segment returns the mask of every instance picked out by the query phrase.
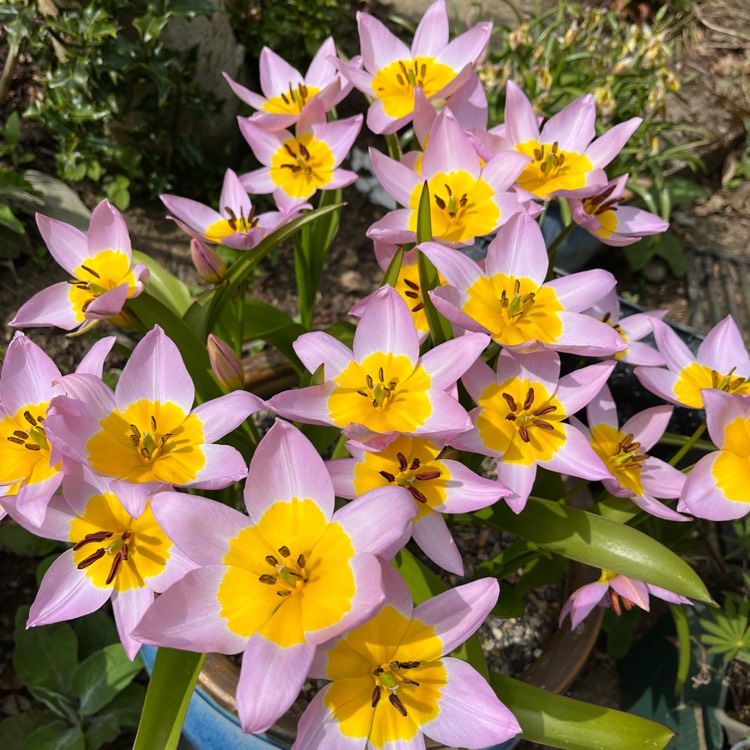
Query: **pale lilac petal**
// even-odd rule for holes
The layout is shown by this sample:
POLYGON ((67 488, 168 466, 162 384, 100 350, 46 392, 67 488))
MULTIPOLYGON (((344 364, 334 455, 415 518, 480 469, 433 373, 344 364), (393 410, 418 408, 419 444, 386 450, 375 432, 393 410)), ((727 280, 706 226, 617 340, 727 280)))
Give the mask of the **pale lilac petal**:
POLYGON ((377 134, 391 134, 396 132, 411 120, 413 115, 412 111, 400 118, 395 120, 389 115, 385 111, 383 103, 380 99, 376 99, 368 109, 366 123, 370 131, 377 134))
POLYGON ((64 222, 36 213, 36 221, 41 235, 50 253, 58 264, 72 276, 75 276, 75 270, 89 257, 88 242, 85 234, 78 229, 64 222))
POLYGON ((220 614, 222 606, 218 599, 218 590, 228 569, 222 566, 210 566, 193 570, 162 594, 158 598, 145 614, 131 635, 144 643, 198 652, 216 652, 226 654, 235 654, 244 650, 248 639, 234 633, 227 627, 225 619, 220 614))
POLYGON ((610 478, 611 476, 605 465, 593 450, 585 436, 572 426, 568 424, 561 424, 561 428, 565 431, 565 441, 550 459, 538 462, 547 469, 556 472, 590 480, 602 480, 610 478))
POLYGON ((359 90, 371 97, 375 97, 375 93, 372 87, 373 76, 365 70, 349 61, 338 60, 337 65, 340 72, 345 78, 359 90))
POLYGON ((521 732, 521 728, 514 716, 500 701, 484 678, 466 662, 451 657, 441 660, 448 679, 446 684, 442 687, 438 713, 436 717, 422 726, 422 731, 429 737, 449 747, 483 748, 503 743, 521 732))
POLYGON ((738 416, 743 415, 743 411, 748 411, 745 407, 746 401, 744 396, 734 395, 715 389, 703 389, 702 394, 705 408, 708 431, 713 442, 719 448, 724 447, 726 425, 738 416))
POLYGON ((318 692, 305 710, 298 723, 296 738, 291 750, 320 750, 324 748, 328 750, 364 750, 367 743, 367 737, 350 737, 340 734, 340 724, 323 702, 329 686, 327 685, 318 692))
POLYGON ((120 412, 142 399, 163 403, 170 402, 175 403, 187 414, 192 409, 195 393, 193 383, 184 364, 179 350, 158 325, 145 335, 135 348, 130 358, 123 369, 115 391, 115 398, 120 412))
POLYGON ((729 500, 721 489, 716 485, 716 481, 713 475, 713 467, 716 460, 721 454, 720 450, 707 455, 700 459, 688 476, 685 482, 678 506, 678 511, 687 512, 698 518, 717 521, 738 519, 746 515, 750 506, 747 502, 729 500))
POLYGON ((263 94, 268 98, 280 95, 283 92, 288 91, 289 87, 295 88, 304 82, 302 75, 286 61, 266 46, 262 48, 259 61, 260 84, 263 94))
POLYGON ((631 500, 637 507, 655 517, 670 521, 681 522, 693 520, 689 517, 682 514, 670 508, 655 498, 647 494, 630 497, 631 500))
POLYGON ((329 36, 322 43, 315 54, 309 66, 304 78, 306 84, 322 88, 327 85, 330 80, 336 77, 337 69, 335 63, 339 61, 336 55, 336 49, 334 39, 329 36))
POLYGON ((450 478, 445 489, 446 493, 445 501, 436 508, 441 512, 452 513, 459 513, 470 512, 492 504, 508 494, 509 490, 498 481, 479 476, 458 461, 443 458, 442 462, 450 473, 450 478))
POLYGON ((412 243, 416 241, 416 233, 409 229, 409 220, 412 213, 410 209, 398 209, 388 213, 381 219, 373 223, 368 229, 366 233, 367 237, 374 240, 398 244, 412 243))
POLYGON ((560 379, 556 395, 561 402, 567 416, 574 414, 596 397, 608 379, 615 366, 615 361, 611 360, 593 364, 570 373, 560 379))
POLYGON ((458 330, 457 334, 462 330, 469 331, 474 333, 489 334, 489 330, 460 310, 461 306, 466 298, 465 294, 455 287, 441 286, 430 291, 429 296, 437 310, 458 330))
POLYGON ((266 98, 252 91, 235 81, 224 71, 222 75, 235 95, 244 102, 256 110, 261 110, 265 103, 266 98))
POLYGON ((145 580, 147 587, 156 593, 161 594, 185 576, 190 571, 199 567, 198 564, 173 545, 169 550, 169 557, 162 571, 151 577, 146 578, 145 580))
POLYGON ((335 169, 332 174, 331 178, 323 189, 328 190, 334 190, 340 188, 346 187, 354 183, 360 177, 357 173, 349 170, 339 169, 335 169))
POLYGON ((39 526, 44 523, 48 505, 50 500, 61 484, 63 477, 63 472, 57 472, 52 476, 40 482, 27 482, 22 484, 17 494, 16 505, 18 514, 27 518, 32 525, 39 526))
POLYGON ((35 599, 30 609, 27 627, 42 625, 81 617, 98 609, 110 598, 111 589, 94 586, 86 570, 78 570, 73 559, 73 550, 69 549, 62 554, 50 567, 44 576, 35 599))
POLYGON ((408 47, 388 30, 381 22, 371 15, 364 13, 358 13, 357 17, 360 42, 364 68, 374 73, 387 66, 392 62, 399 60, 409 61, 412 56, 408 47))
POLYGON ((478 155, 450 109, 443 109, 436 119, 431 132, 429 142, 425 151, 422 164, 422 173, 427 180, 439 172, 465 172, 475 178, 479 177, 481 169, 478 155))
POLYGON ((544 283, 548 267, 548 258, 545 243, 537 223, 525 213, 520 213, 511 217, 488 247, 486 270, 488 276, 504 274, 518 278, 528 278, 540 285, 544 283))
MULTIPOLYGON (((477 428, 473 428, 457 435, 451 436, 448 441, 451 446, 461 450, 479 454, 485 456, 495 457, 499 454, 494 450, 489 448, 485 445, 477 428)), ((469 416, 476 420, 476 414, 482 411, 480 409, 474 409, 469 416)))
POLYGON ((497 364, 497 382, 501 383, 511 379, 527 380, 539 382, 549 394, 553 394, 558 387, 560 368, 560 357, 553 351, 540 351, 527 354, 517 354, 508 349, 503 349, 498 357, 497 364))
POLYGON ((498 582, 493 578, 483 578, 448 590, 422 603, 414 609, 413 618, 435 628, 435 633, 441 642, 441 651, 430 656, 424 655, 424 660, 433 660, 450 652, 472 635, 481 625, 497 602, 500 588, 498 582))
POLYGON ((250 519, 238 511, 221 503, 198 496, 175 492, 160 492, 153 496, 151 506, 156 520, 167 536, 183 553, 200 565, 221 565, 230 547, 230 541, 235 538, 250 525, 250 519))
MULTIPOLYGON (((660 367, 665 365, 665 361, 659 352, 650 345, 637 341, 627 340, 628 349, 620 356, 620 360, 627 363, 635 366, 656 367, 660 367)), ((621 327, 626 336, 629 335, 622 325, 621 327)))
POLYGON ((204 442, 212 443, 229 433, 243 423, 248 416, 266 408, 264 401, 255 395, 245 391, 234 391, 228 394, 204 403, 195 408, 192 414, 200 419, 204 442))
MULTIPOLYGON (((241 176, 240 181, 244 189, 253 194, 259 194, 276 193, 277 189, 276 184, 271 176, 270 169, 264 167, 241 176)), ((277 205, 279 205, 278 200, 274 194, 277 205)))
POLYGON ((618 430, 618 422, 616 406, 608 386, 604 384, 597 395, 587 405, 587 417, 590 428, 602 424, 606 424, 618 430))
POLYGON ((489 41, 492 28, 492 24, 488 22, 481 22, 451 41, 436 57, 436 61, 447 65, 456 71, 461 71, 475 62, 485 49, 489 41))
POLYGON ((123 479, 113 479, 110 484, 110 489, 118 498, 127 512, 133 517, 138 517, 144 512, 147 501, 155 493, 170 487, 159 481, 154 481, 135 484, 123 479))
POLYGON ((334 156, 334 163, 337 167, 348 154, 361 129, 363 118, 361 114, 347 119, 333 121, 314 128, 315 137, 327 143, 330 147, 334 156))
POLYGON ((423 435, 430 435, 436 438, 446 438, 460 432, 470 429, 472 425, 471 420, 463 406, 448 393, 441 391, 430 391, 430 397, 432 412, 424 424, 417 429, 414 434, 423 435))
POLYGON ((637 130, 643 119, 639 117, 634 117, 613 127, 591 143, 585 150, 585 154, 591 162, 593 167, 600 169, 605 167, 617 156, 633 133, 637 130))
POLYGON ((390 486, 373 489, 346 505, 335 513, 333 521, 341 525, 349 537, 356 552, 368 552, 379 556, 396 541, 402 537, 416 514, 416 507, 411 495, 404 487, 390 486))
POLYGON ((532 140, 539 141, 539 128, 537 118, 528 99, 520 88, 513 81, 508 80, 506 84, 506 93, 505 116, 506 136, 512 144, 520 144, 532 140))
POLYGON ((734 368, 737 375, 746 377, 750 375, 750 360, 740 331, 732 316, 727 316, 708 333, 698 349, 697 356, 698 360, 720 373, 725 374, 734 368))
POLYGON ((53 383, 62 377, 56 365, 43 350, 23 333, 17 331, 7 349, 0 377, 0 402, 8 415, 15 415, 21 408, 30 404, 36 404, 50 401, 52 396, 61 392, 59 388, 53 388, 53 383))
POLYGON ((169 194, 159 196, 162 202, 174 217, 201 235, 205 234, 206 230, 213 224, 224 220, 222 214, 207 206, 191 199, 169 194))
POLYGON ((250 197, 242 186, 235 172, 231 169, 227 169, 224 178, 219 201, 219 207, 221 211, 226 211, 227 206, 233 209, 235 215, 241 215, 248 216, 251 211, 251 204, 250 197))
POLYGON ((644 410, 635 415, 624 424, 622 430, 626 434, 632 434, 635 441, 640 443, 642 452, 650 450, 660 439, 667 427, 673 411, 673 407, 665 405, 644 410))
MULTIPOLYGON (((512 151, 504 151, 493 156, 485 165, 482 170, 481 176, 494 190, 496 199, 503 193, 510 189, 530 161, 529 157, 523 154, 512 151)), ((511 192, 508 197, 515 198, 515 194, 511 192)))
POLYGON ((408 208, 411 196, 415 188, 422 183, 423 178, 411 169, 383 154, 374 148, 370 148, 369 153, 373 171, 384 189, 395 199, 398 204, 408 208))
POLYGON ((307 672, 315 652, 315 647, 304 643, 285 648, 281 647, 259 635, 250 638, 244 653, 237 691, 237 709, 244 732, 260 732, 269 728, 292 704, 301 690, 307 676, 307 672))
MULTIPOLYGON (((247 466, 240 452, 232 446, 216 444, 204 444, 199 447, 205 459, 205 463, 194 479, 187 483, 170 482, 178 486, 188 486, 192 488, 211 490, 222 489, 236 482, 242 481, 247 476, 247 466)), ((154 469, 154 474, 158 476, 159 468, 158 463, 154 469)), ((159 478, 163 481, 169 481, 168 474, 159 478)))
POLYGON ((128 658, 132 661, 138 652, 142 644, 130 635, 154 600, 154 592, 144 586, 123 591, 113 590, 112 595, 112 604, 115 621, 119 637, 128 658))
POLYGON ((354 336, 353 347, 355 359, 361 363, 370 353, 383 352, 406 356, 408 360, 416 365, 419 355, 419 338, 409 309, 399 294, 389 285, 377 291, 373 296, 358 325, 354 336))
POLYGON ((584 314, 571 312, 563 312, 558 315, 563 327, 562 332, 551 346, 557 351, 585 356, 602 357, 610 356, 627 349, 627 345, 617 331, 611 326, 584 314))
POLYGON ((441 390, 449 389, 479 357, 490 342, 489 336, 477 333, 472 333, 445 342, 426 353, 420 360, 422 366, 431 377, 431 388, 441 390))
POLYGON ((437 512, 431 512, 420 518, 412 527, 412 538, 430 560, 445 570, 460 576, 464 576, 464 569, 461 555, 442 515, 437 512))
POLYGON ((435 57, 445 48, 449 40, 449 26, 445 3, 439 0, 431 4, 420 20, 411 45, 411 55, 415 57, 422 56, 435 57))
POLYGON ((130 261, 131 255, 131 245, 127 226, 120 212, 105 199, 95 207, 92 213, 87 239, 89 255, 93 256, 104 250, 114 250, 124 253, 130 261))
POLYGON ((648 390, 667 401, 677 405, 681 405, 674 395, 674 387, 678 380, 678 375, 666 369, 654 367, 635 367, 634 373, 639 382, 648 390))
POLYGON ((695 361, 695 357, 687 346, 671 328, 660 320, 654 318, 652 325, 654 335, 658 349, 670 370, 677 373, 695 361))
MULTIPOLYGON (((240 131, 256 157, 261 164, 270 167, 273 155, 281 148, 284 141, 293 137, 288 131, 269 131, 265 130, 247 118, 238 118, 240 131)), ((248 188, 245 179, 248 175, 240 177, 243 187, 248 188)))
POLYGON ((278 419, 258 446, 252 458, 244 493, 246 507, 251 517, 257 522, 275 502, 290 502, 293 497, 310 499, 316 504, 327 519, 331 518, 334 508, 334 493, 332 483, 324 462, 310 441, 294 426, 278 419))
POLYGON ((444 277, 448 283, 462 290, 466 290, 475 283, 478 278, 484 275, 479 265, 464 254, 434 242, 425 242, 416 247, 428 258, 444 277))
POLYGON ((48 327, 55 326, 64 330, 71 330, 77 327, 82 321, 77 318, 75 310, 70 299, 70 285, 66 282, 60 282, 44 289, 34 295, 23 304, 9 324, 14 327, 48 327))
POLYGON ((462 377, 461 381, 474 401, 477 402, 484 390, 497 381, 494 371, 481 359, 474 362, 462 377))
POLYGON ((685 604, 692 605, 692 602, 688 598, 654 585, 646 583, 646 586, 650 594, 665 601, 676 604, 685 604))
POLYGON ((557 142, 562 151, 571 151, 581 154, 595 137, 596 106, 592 95, 588 94, 577 99, 552 117, 544 124, 539 139, 540 143, 550 143, 557 142))
MULTIPOLYGON (((616 211, 617 226, 616 234, 638 239, 644 236, 648 236, 665 232, 669 227, 669 223, 660 217, 647 211, 629 206, 619 206, 616 211)), ((609 239, 600 236, 601 240, 607 244, 609 239)))
POLYGON ((126 282, 95 297, 84 313, 86 319, 95 320, 107 320, 120 312, 128 297, 129 284, 126 282))
POLYGON ((575 273, 551 281, 546 285, 554 290, 558 300, 567 311, 574 312, 582 312, 591 307, 592 303, 601 299, 615 287, 616 283, 615 277, 607 271, 600 269, 591 270, 575 273))
POLYGON ((564 605, 560 615, 559 621, 560 626, 569 612, 571 616, 571 629, 575 629, 593 610, 605 597, 609 587, 606 583, 595 582, 583 586, 575 591, 569 598, 564 605))
POLYGON ((666 314, 666 310, 630 315, 620 320, 615 317, 611 317, 612 322, 617 322, 630 341, 642 339, 653 332, 652 321, 655 318, 663 318, 666 314))
POLYGON ((645 582, 622 575, 618 575, 609 581, 609 586, 621 596, 627 599, 646 611, 649 611, 649 599, 648 590, 645 582))
POLYGON ((336 459, 325 462, 331 478, 336 496, 346 499, 354 499, 357 495, 354 483, 354 468, 358 462, 354 459, 336 459))
POLYGON ((460 87, 450 98, 447 105, 454 114, 464 130, 475 129, 483 132, 487 128, 488 112, 488 106, 486 94, 482 83, 477 74, 472 71, 469 76, 467 82, 460 87))
POLYGON ((104 361, 110 352, 116 341, 116 336, 109 336, 95 342, 83 358, 76 369, 76 374, 89 374, 101 379, 103 369, 104 361))
POLYGON ((314 331, 300 336, 293 344, 295 352, 310 373, 315 373, 322 364, 324 368, 324 380, 332 380, 339 376, 351 363, 354 358, 353 352, 340 341, 331 335, 321 331, 314 331))
POLYGON ((515 514, 519 514, 523 509, 531 493, 536 476, 537 470, 536 464, 527 465, 507 463, 498 458, 497 467, 498 480, 512 491, 503 499, 515 514))
POLYGON ((276 395, 268 401, 269 408, 278 415, 288 419, 302 421, 307 424, 328 425, 333 424, 332 419, 328 406, 329 397, 337 386, 331 382, 321 385, 289 390, 276 395))

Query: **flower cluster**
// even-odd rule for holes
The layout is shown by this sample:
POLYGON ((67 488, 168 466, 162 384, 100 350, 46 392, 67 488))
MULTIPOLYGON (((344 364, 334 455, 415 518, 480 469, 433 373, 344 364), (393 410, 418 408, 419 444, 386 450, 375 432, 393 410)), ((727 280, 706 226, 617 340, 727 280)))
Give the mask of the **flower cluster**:
MULTIPOLYGON (((613 275, 599 268, 556 278, 539 223, 550 200, 567 200, 573 221, 613 246, 664 230, 662 219, 622 203, 627 175, 610 179, 604 171, 639 125, 637 117, 596 136, 594 98, 583 95, 541 125, 519 86, 508 80, 505 122, 487 130, 486 99, 473 68, 486 49, 492 26, 481 23, 450 42, 445 2, 436 0, 427 11, 409 48, 369 14, 358 13, 362 57, 341 61, 328 39, 304 76, 268 49, 260 57, 261 96, 228 78, 233 91, 257 112, 238 124, 261 167, 242 176, 227 168, 217 210, 180 196, 161 196, 174 221, 189 235, 196 269, 213 286, 188 307, 148 289, 149 269, 132 261, 126 222, 106 201, 94 210, 88 235, 42 216, 37 221, 51 253, 74 279, 35 295, 10 324, 89 330, 99 319, 134 328, 140 336, 113 390, 101 376, 113 338, 96 342, 75 373, 65 375, 21 332, 12 339, 0 376, 0 505, 32 533, 71 544, 45 575, 27 625, 34 626, 79 617, 112 600, 120 638, 131 659, 143 643, 191 651, 244 655, 236 700, 243 731, 264 732, 291 706, 308 677, 327 680, 300 720, 295 748, 421 748, 425 737, 453 746, 479 748, 504 742, 522 728, 475 667, 449 654, 475 632, 499 600, 499 581, 482 577, 415 603, 415 583, 398 563, 410 539, 437 568, 462 576, 465 566, 450 529, 457 513, 523 520, 528 504, 579 514, 588 524, 614 522, 541 496, 539 476, 566 475, 603 484, 605 499, 665 521, 735 518, 750 511, 743 489, 750 467, 750 361, 732 319, 719 324, 694 357, 655 313, 620 319, 613 275), (369 227, 385 282, 352 310, 360 318, 352 337, 312 329, 315 295, 340 208, 322 197, 317 211, 306 202, 321 190, 335 195, 358 176, 340 166, 362 127, 361 115, 338 121, 331 110, 354 87, 372 97, 366 125, 389 140, 390 156, 371 150, 374 174, 401 206, 369 227), (244 303, 234 295, 265 252, 292 234, 301 323, 284 316, 284 326, 305 330, 286 348, 303 386, 262 399, 243 389, 244 303), (709 434, 718 449, 702 458, 689 476, 649 453, 665 432, 673 406, 649 408, 620 425, 607 381, 619 361, 634 364, 644 385, 674 404, 706 407, 709 434), (402 155, 396 132, 411 122, 419 149, 402 155), (278 418, 260 440, 251 415, 263 409, 278 418), (476 262, 462 251, 481 236, 490 239, 485 259, 476 262), (278 210, 257 215, 250 196, 270 192, 278 210), (658 350, 640 341, 653 331, 658 350)), ((593 539, 589 560, 601 560, 601 581, 575 592, 562 611, 577 625, 597 604, 648 608, 649 593, 678 604, 704 591, 653 563, 652 580, 637 580, 622 549, 593 539)), ((577 556, 558 544, 560 558, 577 556)))

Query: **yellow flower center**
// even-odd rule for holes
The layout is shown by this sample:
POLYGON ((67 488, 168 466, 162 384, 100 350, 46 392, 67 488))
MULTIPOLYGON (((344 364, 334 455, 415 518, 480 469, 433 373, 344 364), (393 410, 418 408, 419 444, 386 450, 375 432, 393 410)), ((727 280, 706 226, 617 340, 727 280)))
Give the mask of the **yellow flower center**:
POLYGON ((296 87, 292 87, 291 82, 288 91, 276 96, 269 98, 262 106, 263 111, 274 114, 291 114, 296 115, 300 114, 310 99, 320 91, 320 87, 309 86, 305 84, 300 84, 296 87))
MULTIPOLYGON (((601 319, 601 321, 607 324, 617 332, 626 343, 629 339, 619 324, 611 321, 611 313, 607 311, 601 319)), ((626 349, 613 355, 615 359, 620 360, 627 354, 628 349, 626 349)))
POLYGON ((750 502, 750 497, 747 490, 750 479, 750 420, 743 417, 737 417, 726 425, 724 445, 713 465, 712 474, 719 488, 729 500, 737 502, 750 502))
POLYGON ((413 263, 409 265, 402 263, 398 278, 395 285, 395 289, 406 302, 410 310, 416 329, 420 334, 429 332, 429 326, 426 315, 424 311, 424 303, 422 299, 419 276, 418 263, 413 263))
POLYGON ((339 723, 339 729, 344 736, 355 738, 367 738, 370 745, 380 749, 389 742, 412 741, 423 725, 438 716, 441 691, 447 680, 447 673, 440 659, 442 644, 433 627, 416 620, 411 621, 390 606, 385 606, 374 618, 348 633, 328 652, 327 675, 333 681, 327 688, 324 703, 339 723))
POLYGON ((132 296, 136 288, 136 279, 130 268, 130 263, 126 254, 116 250, 108 249, 100 252, 93 257, 89 258, 74 270, 75 279, 69 281, 70 286, 69 297, 71 304, 74 308, 77 322, 85 319, 85 312, 94 299, 107 291, 128 283, 128 297, 132 296))
POLYGON ((707 366, 699 363, 693 362, 681 370, 678 379, 673 388, 676 399, 687 406, 695 408, 704 408, 700 390, 704 388, 713 388, 730 393, 750 394, 750 381, 744 377, 734 376, 734 367, 726 374, 719 373, 707 366))
POLYGON ((133 404, 123 412, 116 410, 100 421, 101 430, 91 437, 87 443, 88 459, 93 469, 99 473, 124 479, 136 483, 158 481, 179 485, 184 485, 195 479, 205 464, 205 457, 200 447, 204 441, 201 420, 196 416, 187 414, 177 405, 171 402, 155 402, 143 399, 133 404))
POLYGON ((458 73, 445 64, 436 62, 434 57, 417 57, 411 60, 398 60, 379 70, 373 78, 372 87, 377 98, 381 100, 386 114, 395 119, 407 116, 414 110, 414 88, 420 87, 428 99, 437 93, 455 78, 458 73))
POLYGON ((0 419, 0 434, 5 440, 0 460, 0 485, 7 485, 13 483, 9 488, 7 494, 16 495, 22 484, 34 484, 47 480, 61 470, 61 464, 49 465, 50 447, 43 425, 49 403, 23 405, 13 417, 7 416, 0 419))
POLYGON ((267 509, 256 526, 246 528, 230 541, 230 547, 223 561, 227 569, 218 591, 222 617, 226 618, 229 629, 246 638, 258 633, 284 648, 305 642, 305 633, 319 630, 337 623, 351 608, 355 593, 355 579, 349 563, 355 552, 349 537, 338 523, 328 523, 316 502, 309 499, 300 500, 295 497, 290 501, 278 501, 267 509))
POLYGON ((561 403, 555 396, 550 395, 542 383, 525 379, 510 379, 501 384, 493 383, 484 390, 478 401, 478 406, 483 409, 475 421, 482 440, 489 449, 503 455, 503 462, 530 465, 537 461, 549 460, 565 442, 565 435, 561 422, 566 416, 561 403))
POLYGON ((640 444, 635 442, 632 434, 625 434, 611 426, 606 424, 599 424, 591 428, 591 444, 594 451, 603 461, 612 475, 616 478, 620 485, 639 496, 645 493, 640 479, 642 464, 649 456, 639 452, 640 444))
POLYGON ((255 218, 255 209, 253 206, 247 218, 241 211, 239 218, 229 206, 225 206, 224 211, 230 215, 230 218, 215 222, 208 227, 205 233, 206 239, 215 243, 220 243, 223 238, 230 236, 238 232, 246 233, 257 226, 259 220, 255 218))
POLYGON ((366 452, 362 462, 357 463, 355 469, 354 484, 357 496, 377 487, 386 486, 390 484, 405 487, 412 495, 416 503, 418 511, 414 523, 444 502, 446 495, 446 487, 451 478, 450 472, 442 461, 437 460, 440 451, 434 443, 426 439, 400 436, 381 452, 366 452))
POLYGON ((295 198, 307 198, 318 189, 324 188, 332 181, 335 158, 328 144, 315 138, 308 132, 285 141, 272 157, 270 171, 273 182, 289 196, 295 198))
POLYGON ((407 356, 376 352, 367 356, 361 364, 354 361, 333 381, 338 385, 328 399, 329 416, 335 425, 343 428, 353 423, 359 423, 376 432, 413 432, 427 420, 433 411, 427 392, 431 384, 431 378, 420 365, 414 366, 407 356))
MULTIPOLYGON (((430 205, 432 236, 450 242, 462 242, 491 233, 495 229, 500 218, 500 210, 493 200, 494 192, 490 185, 482 178, 475 179, 468 172, 459 171, 447 173, 441 172, 433 176, 428 183, 431 200, 430 205)), ((416 233, 419 204, 423 188, 421 184, 414 188, 409 203, 412 211, 409 221, 409 230, 416 233)))
POLYGON ((462 307, 463 312, 486 328, 497 343, 504 346, 516 345, 535 340, 545 343, 554 343, 563 331, 559 313, 564 310, 552 288, 539 286, 529 278, 518 278, 497 273, 491 277, 480 276, 467 291, 469 298, 462 307))
POLYGON ((615 210, 622 199, 610 197, 616 186, 612 185, 598 195, 582 199, 582 206, 584 211, 588 214, 596 217, 601 225, 601 229, 595 231, 595 234, 605 239, 612 235, 617 229, 618 222, 615 210))
POLYGON ((69 540, 74 543, 73 560, 79 570, 85 570, 91 584, 99 588, 113 587, 117 591, 143 587, 146 580, 159 574, 163 571, 169 558, 172 544, 158 524, 148 501, 144 512, 135 520, 128 514, 114 494, 109 492, 92 497, 88 502, 82 516, 72 519, 69 540))
POLYGON ((531 162, 527 164, 517 181, 521 188, 545 200, 550 198, 553 193, 563 190, 576 190, 584 187, 586 182, 586 174, 594 168, 587 156, 570 151, 564 151, 558 148, 557 142, 550 144, 542 144, 534 139, 514 146, 516 151, 532 158, 531 162))

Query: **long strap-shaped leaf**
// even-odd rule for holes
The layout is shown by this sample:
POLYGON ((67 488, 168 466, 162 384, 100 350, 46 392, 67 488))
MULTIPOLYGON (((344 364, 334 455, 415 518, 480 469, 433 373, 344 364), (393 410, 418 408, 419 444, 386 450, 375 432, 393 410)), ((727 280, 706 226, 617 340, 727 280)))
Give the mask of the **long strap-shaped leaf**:
POLYGON ((177 746, 192 693, 206 655, 166 648, 158 648, 134 745, 134 750, 174 750, 177 746))

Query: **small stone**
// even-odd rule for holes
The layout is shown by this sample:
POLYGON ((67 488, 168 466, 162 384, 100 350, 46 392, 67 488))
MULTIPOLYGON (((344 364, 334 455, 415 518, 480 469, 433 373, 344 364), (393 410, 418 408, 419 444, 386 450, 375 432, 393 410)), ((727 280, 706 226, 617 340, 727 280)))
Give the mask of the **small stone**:
POLYGON ((345 272, 340 275, 339 280, 340 285, 345 291, 354 292, 361 290, 364 286, 364 278, 356 271, 351 270, 345 272))

